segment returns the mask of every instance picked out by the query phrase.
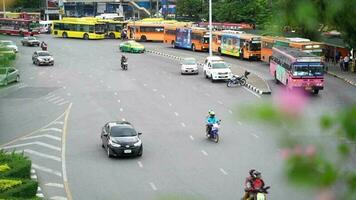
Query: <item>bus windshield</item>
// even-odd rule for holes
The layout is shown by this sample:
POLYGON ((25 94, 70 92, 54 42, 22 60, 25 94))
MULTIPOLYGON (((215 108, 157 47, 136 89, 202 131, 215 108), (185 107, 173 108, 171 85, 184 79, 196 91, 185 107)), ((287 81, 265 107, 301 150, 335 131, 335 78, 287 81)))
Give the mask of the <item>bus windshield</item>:
POLYGON ((315 63, 296 63, 298 64, 294 64, 293 71, 293 76, 323 76, 324 72, 324 68, 322 64, 318 63, 314 64, 315 63))
POLYGON ((250 43, 250 51, 257 51, 261 50, 261 42, 259 41, 253 41, 251 42, 250 43))
POLYGON ((105 32, 105 28, 106 28, 104 24, 96 24, 95 27, 95 33, 100 34, 106 33, 105 32))
POLYGON ((208 44, 209 42, 209 37, 205 37, 205 35, 202 39, 202 41, 204 44, 208 44))

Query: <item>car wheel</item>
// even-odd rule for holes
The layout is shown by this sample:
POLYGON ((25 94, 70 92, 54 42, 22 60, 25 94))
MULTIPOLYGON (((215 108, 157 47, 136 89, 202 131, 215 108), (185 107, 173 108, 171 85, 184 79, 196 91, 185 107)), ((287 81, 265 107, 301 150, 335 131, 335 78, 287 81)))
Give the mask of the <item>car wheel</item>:
POLYGON ((192 48, 191 46, 193 52, 197 51, 196 50, 196 48, 194 44, 192 44, 192 48))
POLYGON ((16 82, 20 82, 20 76, 18 74, 16 77, 16 82))
POLYGON ((205 70, 204 72, 205 78, 208 79, 209 78, 205 70))
POLYGON ((35 61, 33 59, 33 64, 35 64, 35 61))
POLYGON ((139 153, 136 155, 139 157, 141 157, 143 153, 143 147, 141 146, 139 153))
POLYGON ((110 150, 108 146, 107 148, 107 154, 108 158, 111 158, 112 156, 110 152, 110 150))
POLYGON ((88 40, 89 38, 89 36, 86 32, 83 36, 84 41, 85 40, 88 40))
POLYGON ((140 41, 142 42, 146 42, 147 40, 147 38, 144 34, 142 37, 141 35, 140 41))
POLYGON ((212 76, 213 75, 210 76, 211 82, 214 82, 215 81, 212 76))

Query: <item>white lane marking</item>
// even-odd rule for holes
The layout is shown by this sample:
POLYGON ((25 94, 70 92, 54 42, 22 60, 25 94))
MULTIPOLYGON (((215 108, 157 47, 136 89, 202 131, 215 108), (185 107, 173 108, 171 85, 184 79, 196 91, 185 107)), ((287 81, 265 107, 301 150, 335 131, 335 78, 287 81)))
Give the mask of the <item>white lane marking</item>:
POLYGON ((38 165, 34 163, 32 163, 32 167, 37 170, 40 171, 46 172, 57 176, 62 177, 62 176, 61 172, 54 170, 53 170, 49 168, 38 165))
POLYGON ((66 89, 66 86, 64 86, 61 88, 66 89))
POLYGON ((231 110, 227 111, 231 114, 233 114, 233 111, 231 110))
POLYGON ((40 142, 29 142, 31 143, 26 143, 14 145, 3 147, 3 149, 7 149, 21 147, 33 145, 37 145, 49 148, 50 149, 57 150, 55 151, 60 151, 62 150, 58 147, 44 143, 40 142))
POLYGON ((167 104, 171 107, 173 105, 170 103, 167 104))
POLYGON ((46 183, 45 186, 54 187, 60 188, 64 188, 64 185, 59 183, 46 183))
POLYGON ((155 89, 152 89, 153 92, 157 92, 158 90, 154 88, 155 89))
POLYGON ((67 93, 67 96, 71 96, 71 93, 67 93))
POLYGON ((113 94, 116 96, 119 94, 116 92, 113 94))
POLYGON ((65 102, 62 102, 58 104, 59 106, 69 103, 68 101, 63 101, 65 102))
POLYGON ((245 90, 251 93, 257 97, 260 98, 262 97, 258 94, 250 90, 245 87, 243 87, 245 90))
POLYGON ((224 103, 221 101, 217 101, 218 103, 222 105, 224 103))
POLYGON ((66 197, 58 196, 54 196, 49 199, 54 200, 67 200, 67 198, 66 197))
POLYGON ((228 173, 222 168, 220 168, 220 170, 224 175, 228 175, 228 173))
POLYGON ((145 87, 148 85, 145 83, 142 85, 145 87))
POLYGON ((20 89, 26 87, 26 85, 24 84, 18 87, 20 89))
MULTIPOLYGON (((40 157, 49 159, 54 160, 56 161, 61 162, 61 158, 56 156, 46 154, 36 151, 29 149, 24 149, 23 151, 26 153, 38 156, 40 157)), ((22 151, 15 151, 20 153, 22 151)))
POLYGON ((242 122, 241 121, 237 121, 238 124, 241 125, 242 125, 242 122))
POLYGON ((42 191, 41 187, 38 186, 37 188, 37 192, 38 192, 42 191))
POLYGON ((51 102, 62 97, 56 96, 48 99, 46 100, 49 102, 51 102))
POLYGON ((33 169, 31 169, 31 173, 34 174, 36 171, 33 169))
POLYGON ((253 133, 250 134, 255 137, 257 139, 260 137, 253 133))
POLYGON ((61 124, 61 125, 65 123, 61 121, 56 121, 51 124, 61 124))
POLYGON ((126 119, 124 118, 122 118, 122 121, 126 121, 126 119))
POLYGON ((57 83, 60 84, 62 82, 58 80, 57 83))
POLYGON ((51 98, 55 96, 54 94, 49 94, 51 95, 48 95, 44 98, 47 99, 51 98))
POLYGON ((178 116, 180 115, 176 112, 173 113, 177 116, 178 116))
POLYGON ((192 135, 191 136, 190 134, 190 138, 193 142, 194 138, 192 135))
POLYGON ((53 104, 57 104, 66 100, 62 98, 58 99, 57 100, 52 102, 53 104))
POLYGON ((166 98, 165 95, 162 94, 161 96, 163 99, 166 98))
POLYGON ((100 83, 104 83, 104 81, 102 80, 100 80, 100 83))
POLYGON ((123 112, 123 108, 118 109, 121 111, 119 112, 123 112))
POLYGON ((61 141, 61 139, 62 138, 51 135, 47 134, 42 134, 44 135, 31 136, 19 139, 21 140, 25 140, 34 139, 45 137, 45 138, 49 138, 54 140, 61 141))
POLYGON ((206 93, 205 94, 206 96, 210 96, 210 94, 206 93))
POLYGON ((45 129, 41 129, 40 132, 53 131, 58 132, 62 132, 62 129, 56 128, 43 128, 45 129))
POLYGON ((122 101, 119 99, 116 101, 119 103, 122 101))
POLYGON ((36 196, 40 198, 44 198, 44 197, 43 193, 37 193, 36 196))
POLYGON ((184 127, 186 127, 185 123, 181 122, 181 126, 184 127))
POLYGON ((30 179, 34 179, 37 180, 38 178, 36 174, 34 174, 30 176, 32 178, 30 179))
POLYGON ((151 188, 155 191, 157 191, 157 188, 153 182, 148 183, 150 184, 151 188))
POLYGON ((137 162, 140 168, 143 168, 143 164, 139 161, 137 162))
POLYGON ((201 150, 201 153, 206 156, 208 156, 208 154, 205 150, 201 150))

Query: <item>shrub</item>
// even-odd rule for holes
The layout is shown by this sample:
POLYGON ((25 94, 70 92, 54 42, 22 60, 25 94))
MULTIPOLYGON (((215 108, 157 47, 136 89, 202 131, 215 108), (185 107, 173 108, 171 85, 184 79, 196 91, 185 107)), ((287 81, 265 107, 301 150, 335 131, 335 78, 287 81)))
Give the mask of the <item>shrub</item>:
POLYGON ((9 170, 11 168, 7 165, 9 164, 2 164, 4 165, 0 165, 0 172, 4 172, 9 170))
POLYGON ((23 179, 21 185, 18 185, 14 187, 9 188, 6 190, 1 192, 0 195, 0 199, 2 198, 6 199, 19 198, 34 198, 37 192, 38 183, 35 181, 28 179, 29 180, 23 179))
POLYGON ((15 152, 9 153, 4 152, 6 151, 0 151, 0 163, 6 163, 10 168, 9 170, 5 171, 0 171, 0 178, 25 178, 29 179, 31 174, 30 175, 31 169, 31 161, 26 157, 22 154, 14 153, 15 152))
POLYGON ((0 179, 0 190, 1 192, 16 186, 19 185, 23 184, 22 183, 22 181, 20 180, 16 180, 4 179, 0 179))

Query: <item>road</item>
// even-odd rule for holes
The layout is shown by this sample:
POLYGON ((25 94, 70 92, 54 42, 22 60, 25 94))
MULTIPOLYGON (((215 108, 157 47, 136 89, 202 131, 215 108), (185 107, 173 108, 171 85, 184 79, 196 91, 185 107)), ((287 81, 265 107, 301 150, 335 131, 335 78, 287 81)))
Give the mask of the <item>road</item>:
MULTIPOLYGON (((61 157, 59 152, 45 152, 62 158, 59 163, 47 165, 48 156, 35 161, 38 166, 46 166, 61 174, 57 177, 39 167, 39 178, 46 197, 50 198, 59 196, 76 199, 158 199, 163 196, 172 195, 182 199, 236 199, 243 195, 243 182, 249 169, 254 168, 262 171, 267 184, 272 186, 269 199, 311 199, 309 192, 298 190, 286 184, 281 174, 282 162, 276 142, 270 131, 255 124, 247 123, 238 113, 238 108, 244 105, 270 101, 272 96, 259 96, 244 88, 227 88, 224 83, 212 83, 201 76, 180 76, 178 62, 167 58, 147 53, 141 55, 135 54, 128 54, 129 71, 121 71, 119 67, 120 55, 118 48, 119 40, 90 41, 54 38, 43 34, 40 38, 48 43, 49 49, 55 57, 55 67, 37 67, 31 64, 31 55, 35 48, 21 48, 15 65, 21 70, 22 80, 20 84, 0 89, 1 121, 1 144, 5 143, 36 130, 33 135, 43 136, 48 127, 60 129, 60 133, 56 137, 65 142, 64 146, 50 140, 51 145, 57 144, 61 152, 65 152, 65 157, 61 157), (109 159, 101 147, 100 136, 101 127, 109 120, 129 120, 143 135, 144 152, 142 158, 109 159), (217 145, 204 137, 204 122, 208 109, 214 109, 218 117, 222 119, 221 140, 217 145), (54 188, 47 183, 57 183, 64 187, 54 188), (65 190, 64 176, 68 178, 68 186, 69 190, 65 190)), ((354 103, 356 98, 356 88, 332 77, 327 77, 325 90, 311 100, 311 104, 307 106, 306 113, 312 117, 317 116, 324 112, 333 112, 354 103)), ((271 82, 266 65, 256 62, 245 62, 230 58, 225 58, 228 62, 242 65, 264 77, 271 82)), ((157 49, 180 56, 194 56, 202 60, 205 54, 163 47, 162 44, 146 43, 147 48, 157 49)), ((272 91, 281 87, 271 83, 272 91)), ((316 135, 303 134, 316 139, 316 135)), ((36 158, 39 154, 29 155, 36 158)), ((14 145, 22 143, 17 140, 14 145)))

